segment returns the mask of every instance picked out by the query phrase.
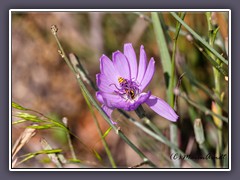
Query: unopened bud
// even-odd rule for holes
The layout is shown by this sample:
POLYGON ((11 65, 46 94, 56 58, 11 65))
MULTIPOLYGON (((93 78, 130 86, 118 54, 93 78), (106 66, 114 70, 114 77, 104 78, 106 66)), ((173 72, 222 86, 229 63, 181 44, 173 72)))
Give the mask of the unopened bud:
POLYGON ((196 140, 198 144, 203 144, 205 140, 203 128, 202 124, 201 119, 196 119, 194 122, 194 131, 196 140))

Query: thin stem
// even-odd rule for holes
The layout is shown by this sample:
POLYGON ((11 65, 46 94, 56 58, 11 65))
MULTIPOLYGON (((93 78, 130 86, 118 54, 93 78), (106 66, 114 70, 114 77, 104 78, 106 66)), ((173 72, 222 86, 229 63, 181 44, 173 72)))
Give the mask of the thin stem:
POLYGON ((228 65, 228 61, 222 56, 214 49, 204 40, 192 29, 183 21, 182 20, 175 12, 170 12, 174 18, 182 24, 193 36, 197 39, 210 51, 225 64, 228 65))
POLYGON ((157 12, 152 12, 151 15, 153 23, 154 30, 158 46, 159 52, 161 58, 161 62, 163 70, 165 81, 167 92, 166 90, 167 97, 167 101, 170 102, 170 98, 172 93, 172 89, 170 89, 170 81, 172 78, 171 73, 172 75, 171 64, 171 59, 168 48, 165 36, 160 22, 159 17, 157 12))
MULTIPOLYGON (((67 138, 70 150, 72 157, 73 160, 77 160, 77 159, 72 143, 71 138, 68 130, 67 132, 66 130, 67 138)), ((68 128, 68 119, 64 117, 62 120, 66 127, 68 128)))
MULTIPOLYGON (((174 106, 174 92, 173 94, 174 82, 176 81, 175 76, 175 59, 177 44, 178 37, 181 27, 181 25, 178 21, 176 25, 176 30, 174 38, 171 63, 171 77, 170 81, 169 88, 171 91, 169 101, 170 106, 174 108, 176 111, 176 107, 175 107, 174 106)), ((178 143, 178 130, 177 125, 172 123, 171 125, 170 123, 170 138, 171 142, 177 146, 179 146, 178 143)), ((172 159, 173 163, 175 166, 176 167, 180 167, 180 159, 175 159, 177 160, 172 159)), ((185 12, 182 12, 180 16, 182 20, 185 16, 185 12)), ((177 152, 173 149, 171 149, 171 153, 175 153, 177 152)), ((176 106, 176 103, 175 105, 176 106)))
MULTIPOLYGON (((93 98, 87 89, 82 80, 80 74, 79 76, 79 72, 75 71, 75 70, 72 66, 61 45, 61 44, 58 39, 57 34, 57 28, 56 26, 52 26, 52 32, 63 55, 62 57, 66 62, 72 72, 76 75, 78 83, 81 89, 86 95, 88 98, 90 102, 100 113, 110 126, 114 129, 116 134, 126 142, 138 155, 142 158, 144 162, 146 162, 152 167, 156 167, 156 165, 152 162, 136 147, 124 134, 119 128, 117 128, 112 124, 110 119, 98 104, 93 98)), ((76 66, 76 70, 78 69, 76 66)))
MULTIPOLYGON (((219 157, 222 150, 222 121, 221 121, 217 118, 215 118, 214 121, 218 129, 218 140, 216 152, 216 156, 219 157)), ((212 48, 214 46, 215 36, 212 24, 211 14, 212 16, 211 12, 206 12, 206 16, 208 24, 209 38, 209 44, 212 48)), ((217 97, 220 98, 221 89, 220 78, 220 74, 218 70, 217 72, 217 69, 213 67, 213 71, 215 87, 215 92, 217 97)), ((216 109, 214 112, 219 115, 222 115, 222 112, 221 107, 217 104, 215 104, 216 108, 216 109)), ((221 164, 220 159, 216 159, 216 167, 221 167, 221 164)), ((219 60, 212 56, 214 55, 210 54, 209 55, 217 62, 219 62, 219 60)))
MULTIPOLYGON (((82 93, 90 111, 93 118, 95 124, 97 128, 98 133, 100 137, 106 152, 110 162, 113 168, 115 168, 117 167, 110 150, 106 142, 102 132, 97 118, 94 112, 87 96, 85 92, 81 89, 82 93)), ((69 56, 71 64, 73 65, 75 72, 79 72, 79 75, 80 73, 82 79, 89 84, 92 84, 90 85, 94 86, 93 82, 92 82, 88 80, 90 78, 85 74, 87 74, 85 70, 83 68, 80 62, 74 54, 70 54, 69 56)))
POLYGON ((133 143, 127 138, 121 130, 117 128, 112 124, 110 119, 109 118, 102 109, 92 97, 89 92, 86 88, 84 84, 80 78, 80 76, 79 75, 77 79, 80 86, 89 98, 89 99, 91 103, 100 113, 103 117, 108 123, 115 131, 115 133, 119 135, 135 152, 144 160, 142 161, 148 162, 149 165, 153 167, 156 167, 156 165, 149 160, 133 143))
MULTIPOLYGON (((174 76, 175 70, 175 57, 176 41, 178 36, 179 30, 176 30, 175 43, 174 41, 173 49, 174 47, 172 59, 171 61, 169 50, 167 44, 167 43, 159 17, 157 12, 153 12, 151 13, 153 24, 153 25, 158 46, 160 55, 161 57, 161 61, 164 73, 166 86, 167 90, 166 92, 167 96, 167 101, 171 104, 169 105, 173 107, 174 103, 174 97, 173 88, 175 80, 174 76)), ((175 124, 171 124, 170 127, 170 134, 171 142, 177 146, 178 142, 177 133, 177 128, 175 124)), ((176 160, 172 160, 175 167, 179 167, 180 165, 180 160, 178 159, 176 160)), ((175 154, 174 149, 171 149, 171 152, 175 154)), ((180 26, 177 27, 180 29, 180 26)))
MULTIPOLYGON (((174 85, 174 83, 176 79, 174 78, 175 74, 175 62, 176 50, 178 39, 179 33, 181 28, 181 24, 178 22, 177 21, 175 34, 174 38, 173 47, 172 53, 171 66, 171 77, 173 78, 171 78, 169 86, 170 86, 170 90, 173 92, 174 85)), ((174 93, 173 93, 172 94, 171 92, 169 100, 170 99, 169 103, 172 108, 174 105, 174 93)), ((180 18, 183 19, 184 19, 185 15, 185 12, 183 12, 182 14, 181 12, 180 18)))
POLYGON ((77 159, 72 143, 71 138, 69 133, 67 131, 67 137, 69 145, 69 146, 71 153, 73 159, 76 160, 77 159))
POLYGON ((194 41, 193 43, 196 47, 212 65, 213 66, 223 75, 226 76, 228 76, 228 70, 223 68, 221 64, 222 63, 218 63, 220 62, 214 60, 214 56, 212 56, 212 55, 206 48, 201 46, 197 43, 194 41))
POLYGON ((214 101, 225 111, 227 111, 227 108, 224 108, 223 104, 219 97, 206 86, 197 81, 187 68, 185 68, 185 72, 187 72, 186 74, 190 83, 191 84, 195 86, 201 90, 207 95, 214 101))
POLYGON ((86 101, 92 115, 94 120, 95 125, 96 123, 98 133, 99 133, 100 138, 101 136, 101 140, 103 144, 108 157, 111 164, 113 168, 116 168, 117 167, 114 160, 110 150, 105 140, 105 138, 103 138, 103 132, 102 134, 101 128, 98 121, 96 116, 92 108, 87 96, 86 95, 84 91, 82 91, 82 93, 86 101))

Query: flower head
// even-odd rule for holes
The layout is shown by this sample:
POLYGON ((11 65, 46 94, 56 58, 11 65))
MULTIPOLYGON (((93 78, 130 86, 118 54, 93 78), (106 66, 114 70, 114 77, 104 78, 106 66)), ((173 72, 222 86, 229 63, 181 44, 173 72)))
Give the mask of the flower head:
MULTIPOLYGON (((178 116, 172 108, 163 100, 155 96, 151 95, 150 91, 146 92, 142 92, 150 82, 154 74, 155 70, 155 62, 153 58, 151 58, 147 66, 147 58, 143 44, 140 48, 140 53, 139 64, 137 67, 137 60, 136 55, 131 43, 126 43, 128 44, 124 44, 124 53, 117 51, 113 53, 112 58, 112 62, 106 55, 102 55, 100 59, 100 73, 96 75, 96 79, 99 90, 96 94, 96 96, 99 102, 102 103, 102 107, 105 112, 111 119, 111 115, 112 111, 116 108, 121 109, 128 111, 132 111, 137 109, 141 104, 146 103, 150 108, 163 117, 171 121, 176 121, 178 118, 178 116)), ((117 124, 116 123, 112 121, 113 124, 117 124)))

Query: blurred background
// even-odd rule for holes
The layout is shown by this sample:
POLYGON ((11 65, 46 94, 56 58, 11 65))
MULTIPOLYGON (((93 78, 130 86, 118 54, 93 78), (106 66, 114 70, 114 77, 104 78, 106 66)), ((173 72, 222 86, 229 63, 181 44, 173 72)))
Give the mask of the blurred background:
MULTIPOLYGON (((66 53, 72 53, 76 54, 87 71, 91 80, 95 82, 95 76, 99 71, 99 58, 103 53, 111 59, 112 53, 117 50, 123 51, 123 45, 127 42, 132 42, 138 58, 140 45, 144 45, 148 59, 154 57, 156 64, 156 71, 154 77, 149 86, 153 94, 166 100, 166 89, 160 56, 154 31, 149 12, 136 13, 132 12, 125 13, 107 12, 12 12, 12 60, 12 100, 26 108, 33 109, 60 122, 63 117, 67 118, 70 131, 79 138, 71 137, 74 149, 79 160, 88 167, 110 167, 109 163, 94 121, 79 88, 75 77, 59 54, 57 44, 51 32, 51 26, 55 24, 58 28, 58 35, 66 53), (90 149, 96 150, 103 160, 98 159, 90 149)), ((185 72, 180 89, 185 92, 194 101, 210 109, 213 108, 212 99, 205 91, 195 84, 199 83, 214 95, 214 82, 212 66, 190 39, 186 30, 182 28, 178 41, 176 57, 177 77, 185 72)), ((212 117, 187 103, 184 99, 179 97, 177 112, 180 117, 178 124, 178 134, 180 149, 187 154, 196 155, 202 154, 194 138, 193 121, 201 117, 206 137, 207 145, 210 152, 215 153, 217 140, 217 130, 212 117)), ((161 168, 171 167, 170 150, 167 146, 147 135, 127 120, 119 113, 114 111, 114 116, 120 128, 133 143, 141 149, 144 154, 161 168)), ((20 157, 25 154, 41 150, 40 138, 44 138, 54 148, 59 148, 63 150, 63 154, 67 159, 71 157, 65 132, 58 129, 46 129, 37 131, 35 136, 31 138, 27 144, 23 146, 16 156, 20 157)), ((130 167, 141 163, 140 157, 122 140, 112 131, 105 137, 118 167, 130 167)), ((216 40, 216 50, 227 58, 228 40, 228 12, 216 12, 212 14, 215 25, 220 27, 216 40)), ((187 12, 184 21, 206 41, 208 37, 208 26, 204 12, 187 12)), ((176 21, 168 12, 160 14, 169 48, 171 52, 176 21)), ((53 163, 48 160, 48 155, 40 155, 16 166, 22 168, 41 168, 56 167, 53 163)), ((151 110, 144 106, 148 116, 161 130, 169 139, 169 126, 170 122, 157 115, 151 110)), ((228 116, 228 82, 221 76, 221 88, 224 93, 222 109, 223 115, 228 116)), ((31 122, 12 124, 12 145, 20 135, 31 122)), ((96 110, 94 111, 97 117, 103 133, 110 127, 96 110)), ((223 123, 223 146, 228 148, 228 124, 223 123)), ((196 160, 202 167, 207 167, 205 160, 196 160)), ((19 119, 14 116, 18 110, 13 109, 13 122, 19 119)), ((181 167, 191 167, 186 162, 182 160, 181 167)), ((78 164, 69 164, 64 167, 79 167, 78 164)), ((89 90, 94 97, 95 91, 88 85, 89 90)), ((127 113, 139 120, 133 111, 127 113)))

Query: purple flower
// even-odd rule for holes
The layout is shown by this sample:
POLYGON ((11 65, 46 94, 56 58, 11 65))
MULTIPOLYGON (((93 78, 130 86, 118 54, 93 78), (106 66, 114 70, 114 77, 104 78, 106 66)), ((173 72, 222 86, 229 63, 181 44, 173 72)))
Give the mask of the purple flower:
MULTIPOLYGON (((145 103, 153 110, 161 116, 171 121, 176 121, 178 118, 178 116, 172 108, 163 100, 151 94, 151 92, 142 92, 145 88, 150 82, 154 74, 155 70, 155 62, 153 58, 151 58, 147 67, 147 58, 143 44, 140 48, 139 66, 137 66, 137 60, 136 55, 131 43, 126 43, 128 44, 124 44, 124 54, 119 51, 114 52, 112 56, 113 62, 107 56, 103 55, 100 59, 100 73, 96 75, 96 79, 99 90, 96 94, 96 96, 99 102, 102 103, 102 108, 105 112, 111 119, 111 115, 112 111, 116 108, 121 109, 128 111, 132 111, 137 109, 141 104, 145 103)), ((111 120, 113 124, 117 123, 111 120)))

